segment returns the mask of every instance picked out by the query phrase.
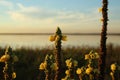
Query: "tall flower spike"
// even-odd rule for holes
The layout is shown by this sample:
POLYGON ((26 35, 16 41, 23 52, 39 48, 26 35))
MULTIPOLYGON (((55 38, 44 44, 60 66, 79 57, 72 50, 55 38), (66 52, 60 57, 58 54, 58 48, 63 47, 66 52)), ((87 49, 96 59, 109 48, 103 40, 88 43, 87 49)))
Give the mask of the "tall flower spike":
POLYGON ((98 78, 98 80, 104 80, 105 73, 105 69, 106 63, 105 65, 106 60, 105 62, 106 59, 106 55, 107 51, 106 45, 107 33, 107 26, 108 22, 107 24, 108 18, 108 11, 107 13, 108 9, 108 0, 102 0, 102 16, 103 20, 101 34, 100 47, 100 52, 99 65, 98 64, 99 68, 100 74, 98 78))
POLYGON ((61 62, 62 64, 61 59, 61 46, 62 40, 65 41, 67 40, 67 36, 63 36, 62 33, 62 32, 58 26, 55 33, 55 34, 49 37, 49 40, 53 42, 54 40, 55 42, 55 48, 54 52, 56 63, 56 64, 58 68, 56 71, 55 80, 60 80, 61 70, 62 69, 61 62))
POLYGON ((62 68, 61 63, 62 65, 61 58, 61 45, 62 33, 59 27, 58 27, 56 31, 55 37, 56 35, 55 44, 55 51, 54 52, 56 63, 58 67, 57 72, 56 70, 55 80, 60 80, 60 77, 62 68))

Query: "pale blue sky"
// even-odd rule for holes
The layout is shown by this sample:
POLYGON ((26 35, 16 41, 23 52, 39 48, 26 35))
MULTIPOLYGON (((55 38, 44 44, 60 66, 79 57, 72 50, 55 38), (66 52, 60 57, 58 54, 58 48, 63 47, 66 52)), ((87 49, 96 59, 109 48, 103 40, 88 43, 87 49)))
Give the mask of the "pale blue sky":
MULTIPOLYGON (((56 27, 59 25, 63 32, 78 32, 83 33, 100 32, 102 23, 100 21, 101 17, 101 13, 98 12, 98 7, 99 9, 102 5, 102 0, 0 0, 0 33, 4 33, 8 32, 12 33, 27 32, 32 32, 36 33, 45 32, 55 32, 56 27)), ((120 0, 109 0, 109 19, 108 32, 120 32, 120 26, 119 28, 120 22, 120 0)))

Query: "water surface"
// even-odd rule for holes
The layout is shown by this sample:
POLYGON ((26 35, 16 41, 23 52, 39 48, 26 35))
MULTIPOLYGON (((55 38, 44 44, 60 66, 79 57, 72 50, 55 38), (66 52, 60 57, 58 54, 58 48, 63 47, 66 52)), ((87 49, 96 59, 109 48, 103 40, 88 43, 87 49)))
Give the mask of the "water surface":
MULTIPOLYGON (((9 45, 14 48, 19 48, 23 46, 26 47, 35 48, 46 47, 53 46, 54 44, 54 42, 50 42, 49 39, 49 35, 0 35, 0 46, 2 47, 6 47, 4 46, 9 45)), ((67 35, 68 39, 68 41, 63 41, 62 45, 63 47, 70 46, 80 46, 84 45, 93 46, 99 46, 100 44, 100 36, 98 35, 67 35)), ((120 36, 118 35, 114 36, 116 35, 112 36, 114 35, 109 35, 107 40, 107 44, 109 43, 113 43, 115 45, 120 45, 120 36)))

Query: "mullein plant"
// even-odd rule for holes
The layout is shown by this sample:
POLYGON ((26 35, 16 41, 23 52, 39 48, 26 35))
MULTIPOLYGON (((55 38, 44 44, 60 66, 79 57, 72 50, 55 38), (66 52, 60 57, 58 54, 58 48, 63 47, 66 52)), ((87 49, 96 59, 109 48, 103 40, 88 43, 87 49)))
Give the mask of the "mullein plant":
POLYGON ((113 63, 112 65, 111 63, 110 70, 111 68, 110 77, 111 75, 111 80, 119 80, 120 78, 119 73, 120 75, 120 67, 117 63, 113 63))
POLYGON ((61 80, 76 80, 76 75, 75 77, 76 72, 75 74, 76 70, 77 66, 78 66, 78 62, 77 61, 72 59, 73 58, 67 59, 65 62, 68 69, 65 71, 66 76, 64 76, 66 77, 61 80))
POLYGON ((45 58, 44 62, 41 63, 39 67, 40 70, 44 70, 45 74, 46 75, 45 80, 53 80, 53 75, 54 77, 53 73, 54 74, 58 68, 56 63, 55 62, 54 56, 51 54, 47 54, 45 58))
POLYGON ((63 35, 62 34, 62 33, 59 27, 58 27, 55 34, 51 36, 50 37, 49 39, 52 43, 54 41, 55 42, 54 47, 55 49, 54 50, 55 60, 58 67, 57 72, 56 70, 55 80, 59 80, 62 78, 60 77, 62 73, 61 74, 62 70, 62 66, 61 55, 61 45, 62 41, 67 41, 67 36, 63 35))
POLYGON ((99 8, 99 12, 102 12, 102 19, 101 20, 103 24, 102 25, 101 35, 100 46, 100 56, 99 63, 98 67, 99 65, 100 74, 98 78, 100 78, 97 80, 104 80, 105 72, 105 65, 106 67, 105 63, 106 55, 107 51, 106 53, 107 49, 106 46, 106 42, 107 36, 106 38, 107 34, 107 26, 108 22, 107 24, 108 18, 108 11, 107 13, 108 9, 108 0, 102 0, 102 8, 99 8))
POLYGON ((5 54, 1 57, 0 58, 0 62, 4 62, 5 64, 4 68, 3 66, 4 80, 14 80, 16 77, 16 72, 14 70, 14 63, 18 61, 18 57, 12 52, 12 47, 11 49, 8 45, 5 51, 5 54))
POLYGON ((96 77, 99 73, 99 69, 98 71, 96 60, 100 59, 99 58, 99 57, 98 53, 94 52, 95 51, 90 51, 90 53, 85 55, 85 61, 86 59, 88 63, 87 66, 83 66, 83 67, 77 69, 76 72, 78 74, 79 78, 79 80, 96 80, 96 77))

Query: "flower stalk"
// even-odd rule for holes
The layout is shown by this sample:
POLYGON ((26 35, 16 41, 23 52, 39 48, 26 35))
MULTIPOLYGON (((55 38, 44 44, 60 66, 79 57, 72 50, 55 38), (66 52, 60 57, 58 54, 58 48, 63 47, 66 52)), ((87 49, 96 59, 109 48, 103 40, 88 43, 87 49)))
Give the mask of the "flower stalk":
POLYGON ((62 41, 66 41, 67 39, 66 40, 67 37, 63 35, 62 34, 62 33, 59 27, 58 27, 55 34, 56 35, 50 36, 50 41, 55 41, 55 48, 54 52, 56 64, 57 64, 58 68, 56 72, 55 79, 53 80, 61 80, 60 75, 61 77, 61 71, 62 73, 61 69, 62 71, 62 67, 61 63, 62 65, 61 58, 61 45, 62 41))
POLYGON ((5 63, 5 66, 3 67, 4 80, 14 80, 16 78, 16 73, 14 72, 14 62, 17 62, 18 61, 17 55, 16 58, 14 58, 15 55, 13 55, 13 53, 12 53, 12 48, 10 48, 9 46, 6 48, 5 54, 0 58, 0 62, 4 62, 5 63), (15 59, 17 59, 16 61, 15 59), (15 61, 14 61, 15 60, 15 61))
POLYGON ((106 38, 107 34, 107 26, 108 22, 107 24, 108 18, 108 12, 107 14, 108 6, 108 0, 102 0, 102 22, 103 22, 101 34, 100 48, 100 54, 99 65, 98 65, 100 73, 99 78, 99 80, 104 80, 105 72, 105 68, 106 64, 105 66, 106 52, 106 42, 107 36, 106 38))
MULTIPOLYGON (((77 61, 72 59, 71 57, 70 59, 68 59, 65 61, 66 65, 67 69, 68 68, 65 72, 66 75, 65 78, 61 79, 64 80, 64 79, 67 80, 75 80, 76 78, 75 74, 76 70, 77 65, 78 67, 78 62, 77 61)), ((78 72, 79 74, 79 71, 78 72)))
POLYGON ((118 63, 113 63, 113 65, 112 63, 110 67, 111 71, 110 73, 111 79, 112 80, 118 80, 119 78, 119 73, 120 69, 119 71, 120 67, 119 65, 116 64, 118 63))

